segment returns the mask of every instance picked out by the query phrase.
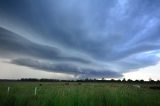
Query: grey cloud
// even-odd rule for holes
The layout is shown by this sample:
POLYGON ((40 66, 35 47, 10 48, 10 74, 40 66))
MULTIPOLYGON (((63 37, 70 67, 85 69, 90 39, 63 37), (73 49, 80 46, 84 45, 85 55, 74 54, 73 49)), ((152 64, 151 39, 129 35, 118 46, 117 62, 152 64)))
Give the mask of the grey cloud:
POLYGON ((55 47, 51 47, 46 45, 37 44, 12 32, 7 30, 3 28, 0 28, 0 50, 1 54, 0 55, 5 57, 5 56, 7 57, 11 55, 11 56, 13 59, 15 55, 16 56, 20 55, 21 57, 26 56, 40 58, 49 60, 66 61, 72 61, 84 63, 88 63, 91 61, 84 59, 83 59, 76 57, 70 57, 62 55, 62 53, 59 49, 55 47))
POLYGON ((150 66, 155 65, 159 62, 160 58, 160 57, 159 57, 155 55, 154 54, 152 51, 151 53, 147 53, 135 54, 125 58, 118 61, 113 62, 112 65, 113 63, 115 67, 116 66, 120 71, 120 72, 124 72, 133 71, 131 70, 135 69, 133 70, 146 67, 150 66))
MULTIPOLYGON (((152 47, 149 45, 145 45, 145 41, 150 39, 150 37, 145 37, 147 35, 143 34, 137 35, 142 32, 145 28, 150 19, 159 17, 157 15, 159 6, 158 8, 159 1, 152 1, 154 2, 148 1, 142 2, 138 0, 134 2, 128 0, 127 3, 121 11, 118 7, 119 7, 122 1, 115 0, 111 1, 90 1, 92 0, 82 1, 79 0, 75 1, 62 1, 40 1, 38 4, 37 1, 26 2, 24 9, 24 12, 16 11, 19 7, 19 5, 25 5, 21 1, 17 7, 13 8, 14 12, 8 10, 6 11, 12 12, 16 14, 20 17, 29 17, 20 19, 29 22, 27 23, 31 23, 32 27, 39 32, 42 33, 41 37, 45 39, 50 43, 55 42, 61 45, 81 52, 81 51, 88 54, 94 58, 99 60, 110 61, 117 60, 136 53, 145 52, 140 48, 147 48, 147 51, 155 49, 154 44, 152 47), (138 42, 133 42, 132 45, 125 45, 126 42, 132 42, 136 36, 138 36, 138 39, 145 38, 144 40, 140 42, 140 46, 135 44, 138 42), (118 51, 119 47, 126 48, 125 52, 122 50, 118 51), (125 14, 119 14, 122 11, 125 11, 125 14), (143 20, 146 15, 149 18, 143 20), (135 47, 132 51, 131 48, 133 46, 135 47), (138 24, 142 21, 145 23, 138 24), (148 7, 149 4, 153 5, 148 7), (151 11, 154 9, 156 11, 151 11), (121 16, 117 16, 118 14, 121 16), (38 17, 35 19, 34 17, 38 17), (28 14, 28 16, 25 15, 28 14)), ((158 32, 154 33, 150 33, 151 36, 157 35, 158 32)), ((158 28, 158 25, 150 29, 158 28)), ((151 32, 149 28, 146 33, 151 32)), ((155 50, 159 49, 159 44, 158 46, 155 50)), ((156 38, 159 39, 159 37, 156 38)), ((152 43, 152 41, 149 42, 152 43)))
POLYGON ((102 78, 100 77, 115 78, 121 77, 124 76, 120 73, 116 72, 112 70, 108 70, 96 69, 92 68, 80 67, 74 64, 70 63, 53 63, 41 61, 29 59, 15 59, 10 62, 13 64, 20 65, 42 70, 52 72, 62 73, 75 75, 75 77, 82 78, 102 78))
MULTIPOLYGON (((107 67, 103 64, 109 64, 113 67, 118 67, 121 69, 114 70, 117 72, 123 73, 128 71, 132 69, 136 69, 145 67, 157 64, 160 58, 155 55, 158 53, 153 53, 152 55, 148 56, 147 52, 160 50, 160 38, 159 34, 160 24, 160 4, 159 0, 147 0, 143 1, 137 0, 132 1, 130 0, 99 0, 84 0, 86 1, 78 0, 63 0, 59 1, 53 0, 35 0, 27 1, 23 2, 19 0, 15 3, 7 0, 0 3, 2 11, 6 13, 17 17, 18 20, 23 23, 24 28, 28 25, 39 35, 31 35, 31 38, 38 40, 42 43, 48 43, 54 47, 47 46, 40 44, 35 43, 12 33, 1 28, 0 33, 8 33, 4 35, 0 34, 0 48, 1 54, 7 55, 16 54, 26 55, 30 58, 32 56, 34 60, 39 59, 62 61, 61 62, 65 61, 80 62, 79 66, 82 64, 86 64, 90 63, 95 65, 95 67, 99 63, 103 63, 101 66, 107 67), (68 53, 67 48, 80 54, 84 54, 91 58, 92 60, 89 59, 77 54, 76 56, 72 53, 68 53), (55 44, 63 48, 58 48, 55 44), (66 56, 69 54, 71 56, 66 56), (60 50, 63 49, 63 52, 60 50)), ((67 67, 71 73, 77 73, 82 74, 76 68, 71 65, 65 65, 61 66, 60 64, 53 67, 60 71, 65 71, 67 67)), ((106 75, 110 73, 114 75, 114 71, 110 69, 111 71, 104 70, 90 70, 88 76, 93 75, 102 76, 102 74, 106 75)), ((30 64, 25 66, 32 67, 30 64)), ((10 20, 14 21, 11 16, 10 20)), ((15 58, 19 58, 16 55, 15 58)), ((38 66, 32 66, 35 67, 40 67, 38 66)), ((40 65, 46 64, 46 63, 40 65)))
POLYGON ((114 70, 106 70, 108 69, 104 70, 99 70, 89 69, 91 70, 86 69, 86 73, 82 74, 78 74, 80 75, 77 77, 82 78, 119 78, 123 77, 122 73, 113 71, 114 70))
POLYGON ((66 73, 70 74, 74 74, 79 73, 76 68, 71 65, 64 64, 60 64, 59 66, 59 64, 57 65, 50 62, 45 62, 37 60, 27 59, 23 59, 25 58, 21 59, 23 58, 19 59, 15 59, 10 62, 14 64, 15 64, 29 67, 42 70, 53 72, 66 73))
MULTIPOLYGON (((139 53, 151 50, 158 50, 159 48, 159 44, 155 46, 155 42, 149 40, 154 37, 152 36, 158 35, 159 31, 155 33, 150 30, 152 30, 156 28, 159 28, 159 26, 151 26, 153 27, 147 29, 146 27, 151 25, 149 24, 150 19, 154 18, 158 18, 157 14, 159 10, 156 10, 157 12, 152 11, 153 8, 158 8, 156 3, 158 2, 154 1, 152 3, 152 7, 148 8, 150 1, 147 1, 143 3, 139 1, 133 2, 128 2, 128 4, 133 10, 128 11, 126 14, 122 14, 118 17, 117 18, 117 14, 113 13, 115 15, 112 15, 110 10, 115 7, 117 2, 112 2, 110 5, 112 6, 100 7, 101 4, 108 4, 103 2, 104 3, 96 1, 95 5, 89 5, 88 3, 84 2, 82 3, 77 6, 81 6, 85 4, 87 5, 87 7, 83 6, 86 10, 83 14, 82 9, 77 7, 78 8, 72 9, 74 5, 70 6, 65 6, 64 7, 63 2, 59 2, 58 1, 59 5, 56 9, 58 12, 56 16, 50 16, 54 19, 51 21, 55 21, 59 22, 58 25, 53 23, 54 24, 51 24, 52 31, 50 33, 49 38, 54 39, 54 38, 61 44, 74 49, 82 51, 89 54, 90 55, 94 58, 96 59, 108 61, 117 60, 136 53, 139 53), (132 42, 134 37, 138 37, 138 39, 141 39, 139 45, 137 45, 137 42, 134 42, 130 45, 125 45, 125 42, 132 42), (145 18, 146 14, 149 18, 144 21, 144 23, 140 24, 138 23, 142 21, 144 16, 145 18), (75 11, 84 17, 75 17, 76 14, 75 11), (118 47, 122 47, 127 49, 118 51, 118 47), (140 4, 144 5, 143 6, 143 10, 140 11, 138 10, 142 8, 140 4), (92 11, 96 10, 98 15, 97 15, 92 11), (144 30, 146 30, 146 33, 140 33, 144 30), (150 37, 146 35, 146 34, 150 32, 150 37), (126 18, 119 19, 125 15, 126 18), (103 8, 103 11, 99 10, 99 8, 103 8), (65 9, 66 11, 65 13, 61 10, 65 9), (80 22, 75 22, 72 20, 77 20, 80 22), (147 44, 146 45, 146 41, 151 41, 147 44), (139 5, 135 7, 131 5, 139 5), (100 26, 99 25, 100 23, 104 24, 100 26), (151 11, 146 13, 145 11, 151 11), (100 16, 103 19, 99 19, 100 16), (59 17, 57 18, 54 20, 55 17, 59 17), (133 45, 135 47, 132 49, 133 45), (72 12, 75 13, 75 14, 72 14, 72 12)), ((159 36, 155 37, 158 43, 159 36)), ((77 4, 74 1, 73 4, 77 4)), ((69 5, 69 3, 66 3, 66 5, 69 5)), ((54 10, 55 8, 53 8, 53 12, 54 10)), ((160 21, 156 22, 157 23, 160 21)))
POLYGON ((39 45, 28 40, 18 35, 3 28, 0 28, 0 42, 1 52, 5 52, 6 55, 6 51, 11 52, 13 55, 14 53, 21 54, 32 55, 34 56, 47 58, 48 57, 52 58, 58 56, 58 55, 60 52, 57 48, 45 46, 39 45))

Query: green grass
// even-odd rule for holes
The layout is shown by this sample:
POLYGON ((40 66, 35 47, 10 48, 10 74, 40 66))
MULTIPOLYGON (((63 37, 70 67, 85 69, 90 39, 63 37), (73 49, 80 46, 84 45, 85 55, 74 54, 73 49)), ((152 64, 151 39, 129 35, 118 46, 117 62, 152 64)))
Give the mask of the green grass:
POLYGON ((52 83, 41 83, 42 85, 41 87, 38 82, 33 83, 25 82, 1 82, 0 85, 0 106, 160 106, 160 90, 155 90, 149 89, 148 85, 142 84, 140 89, 133 86, 135 84, 105 83, 83 83, 80 85, 77 83, 71 83, 68 85, 62 82, 52 83), (36 97, 34 94, 34 87, 38 87, 36 97), (10 91, 8 95, 7 91, 7 87, 10 86, 10 91))

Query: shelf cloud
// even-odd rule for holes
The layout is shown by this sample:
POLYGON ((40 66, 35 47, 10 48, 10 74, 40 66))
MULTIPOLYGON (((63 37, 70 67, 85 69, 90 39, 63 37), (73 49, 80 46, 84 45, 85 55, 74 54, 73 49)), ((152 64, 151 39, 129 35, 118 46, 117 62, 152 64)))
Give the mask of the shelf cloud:
POLYGON ((111 0, 113 1, 105 0, 62 0, 58 1, 54 0, 17 0, 13 1, 5 0, 0 2, 0 58, 10 59, 10 64, 16 64, 17 66, 24 66, 40 70, 59 73, 71 74, 79 78, 99 78, 103 77, 108 78, 118 78, 123 77, 123 73, 150 66, 155 65, 159 62, 160 56, 160 9, 160 0, 147 0, 143 1, 137 0, 132 1, 130 0, 111 0))

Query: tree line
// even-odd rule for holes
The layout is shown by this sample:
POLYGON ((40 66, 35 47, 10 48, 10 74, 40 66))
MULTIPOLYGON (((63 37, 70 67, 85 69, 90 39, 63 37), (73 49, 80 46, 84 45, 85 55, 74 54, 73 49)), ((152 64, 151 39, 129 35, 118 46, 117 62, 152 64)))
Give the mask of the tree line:
POLYGON ((105 78, 99 79, 91 79, 87 78, 85 79, 71 80, 67 80, 53 79, 47 79, 41 78, 43 79, 29 78, 23 78, 15 80, 4 79, 0 79, 0 81, 13 81, 28 82, 109 82, 124 83, 160 83, 160 80, 154 81, 156 80, 152 80, 150 77, 149 81, 144 81, 143 79, 141 80, 137 80, 127 79, 127 81, 124 77, 122 80, 118 79, 118 80, 113 79, 107 80, 105 78))

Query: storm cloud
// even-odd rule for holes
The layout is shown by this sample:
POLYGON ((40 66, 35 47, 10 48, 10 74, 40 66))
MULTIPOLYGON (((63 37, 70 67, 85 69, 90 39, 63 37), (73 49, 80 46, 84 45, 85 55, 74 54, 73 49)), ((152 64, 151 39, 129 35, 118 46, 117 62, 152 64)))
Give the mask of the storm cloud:
POLYGON ((159 62, 160 48, 160 11, 160 0, 133 0, 135 1, 127 0, 59 0, 61 1, 53 0, 17 0, 13 1, 9 0, 1 0, 0 5, 0 57, 10 59, 10 63, 33 68, 46 71, 61 73, 72 74, 80 78, 87 77, 117 77, 122 77, 123 72, 128 72, 137 69, 157 64, 159 62))
POLYGON ((36 60, 28 59, 15 59, 11 61, 11 63, 23 66, 26 66, 37 69, 49 71, 50 72, 65 73, 74 75, 77 78, 97 78, 108 77, 113 78, 122 77, 121 73, 115 72, 110 70, 106 70, 91 68, 82 67, 81 65, 81 67, 76 65, 77 64, 69 63, 71 64, 66 63, 56 64, 58 63, 45 62, 36 60))
POLYGON ((31 41, 24 38, 20 36, 15 34, 15 33, 9 31, 2 28, 0 28, 0 45, 2 52, 1 50, 1 55, 5 56, 10 55, 12 55, 12 57, 16 55, 22 55, 22 57, 27 56, 32 56, 37 58, 41 58, 51 60, 57 60, 61 61, 59 60, 68 61, 74 61, 87 63, 90 62, 84 59, 73 57, 67 57, 60 55, 62 54, 60 50, 58 48, 52 47, 45 45, 43 45, 32 42, 31 41))

